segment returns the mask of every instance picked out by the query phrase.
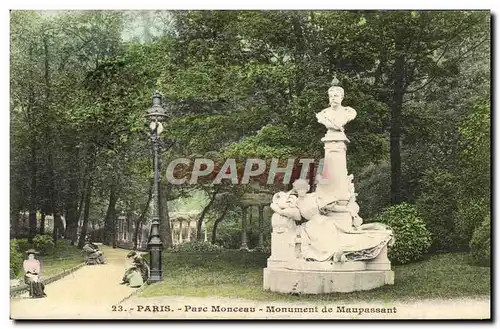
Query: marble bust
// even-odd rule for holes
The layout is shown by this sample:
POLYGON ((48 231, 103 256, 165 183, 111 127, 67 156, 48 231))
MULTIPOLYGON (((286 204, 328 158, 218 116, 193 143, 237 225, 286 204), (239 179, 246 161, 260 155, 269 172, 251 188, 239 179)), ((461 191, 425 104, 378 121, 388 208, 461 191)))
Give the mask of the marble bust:
POLYGON ((345 107, 341 105, 344 95, 344 89, 338 86, 333 86, 328 89, 330 107, 323 110, 316 114, 316 117, 319 123, 323 124, 328 130, 322 141, 348 141, 348 140, 344 132, 344 125, 356 117, 356 111, 350 107, 345 107))

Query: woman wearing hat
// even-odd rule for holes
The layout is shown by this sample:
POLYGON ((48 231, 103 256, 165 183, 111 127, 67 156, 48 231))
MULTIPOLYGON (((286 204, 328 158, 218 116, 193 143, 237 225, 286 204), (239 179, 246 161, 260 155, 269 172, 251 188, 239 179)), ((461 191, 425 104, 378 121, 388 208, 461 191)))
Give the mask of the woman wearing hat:
POLYGON ((29 287, 29 291, 30 297, 35 298, 41 298, 46 297, 44 290, 45 286, 40 280, 39 276, 41 268, 40 261, 35 258, 35 255, 39 253, 33 249, 30 249, 25 252, 28 256, 28 259, 23 262, 23 268, 25 272, 25 282, 29 287))

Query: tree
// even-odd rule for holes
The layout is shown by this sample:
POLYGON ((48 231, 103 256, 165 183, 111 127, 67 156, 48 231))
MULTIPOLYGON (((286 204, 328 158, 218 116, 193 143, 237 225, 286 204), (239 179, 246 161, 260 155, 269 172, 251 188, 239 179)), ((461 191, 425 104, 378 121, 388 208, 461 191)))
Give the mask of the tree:
POLYGON ((390 128, 391 190, 391 204, 397 204, 403 201, 401 190, 402 177, 401 164, 401 140, 403 117, 403 105, 411 96, 425 88, 430 88, 445 83, 454 75, 458 74, 458 64, 477 49, 487 44, 489 40, 489 17, 487 12, 461 12, 457 11, 437 12, 428 12, 399 11, 379 13, 365 13, 365 31, 372 34, 370 47, 378 54, 379 61, 374 73, 375 87, 378 93, 377 97, 389 107, 391 115, 390 128))

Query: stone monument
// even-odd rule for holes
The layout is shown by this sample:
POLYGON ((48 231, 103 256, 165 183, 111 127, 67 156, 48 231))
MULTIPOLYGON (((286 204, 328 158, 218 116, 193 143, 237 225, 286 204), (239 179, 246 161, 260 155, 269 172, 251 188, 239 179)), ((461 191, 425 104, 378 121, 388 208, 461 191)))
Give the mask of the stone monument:
POLYGON ((325 153, 322 173, 317 175, 317 186, 315 192, 309 193, 310 187, 308 181, 300 179, 294 182, 292 191, 286 192, 279 192, 274 195, 270 206, 274 212, 272 219, 271 255, 264 270, 264 289, 276 292, 314 294, 367 290, 394 283, 394 273, 387 255, 387 249, 393 242, 393 232, 383 224, 379 223, 364 224, 359 212, 353 180, 353 175, 348 174, 346 162, 346 152, 348 140, 344 132, 344 125, 357 117, 354 108, 341 106, 345 91, 334 81, 328 91, 330 106, 316 114, 317 121, 327 127, 327 133, 321 140, 324 144, 325 153))

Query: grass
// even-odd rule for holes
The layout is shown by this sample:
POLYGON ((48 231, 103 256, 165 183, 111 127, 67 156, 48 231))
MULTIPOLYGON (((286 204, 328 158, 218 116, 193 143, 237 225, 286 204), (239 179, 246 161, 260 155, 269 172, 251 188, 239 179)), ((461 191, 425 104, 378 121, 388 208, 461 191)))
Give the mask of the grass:
POLYGON ((395 284, 368 291, 348 293, 336 293, 321 295, 307 295, 295 296, 263 291, 262 287, 263 279, 263 268, 266 267, 267 254, 250 252, 234 251, 225 251, 218 253, 164 253, 163 266, 165 281, 147 287, 140 296, 145 297, 177 295, 195 297, 213 296, 243 298, 257 300, 278 300, 289 301, 306 300, 315 301, 382 300, 391 301, 395 299, 401 300, 435 298, 477 297, 490 295, 490 268, 468 265, 468 253, 453 253, 432 255, 421 261, 406 265, 392 266, 395 273, 395 284))
MULTIPOLYGON (((58 240, 57 246, 54 250, 54 252, 48 255, 38 255, 38 259, 40 260, 41 264, 41 275, 43 278, 47 278, 72 268, 77 265, 83 262, 82 251, 75 246, 71 245, 71 241, 67 240, 58 240)), ((22 269, 16 278, 23 278, 24 274, 22 269)))

